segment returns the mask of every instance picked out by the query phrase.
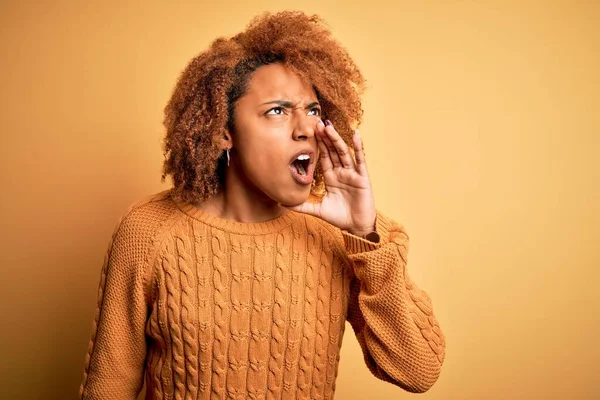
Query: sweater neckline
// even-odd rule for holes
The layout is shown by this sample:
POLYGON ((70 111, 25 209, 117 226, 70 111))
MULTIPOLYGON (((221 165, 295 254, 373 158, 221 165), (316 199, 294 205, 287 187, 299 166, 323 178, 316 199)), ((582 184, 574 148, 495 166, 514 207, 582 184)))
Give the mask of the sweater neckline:
POLYGON ((261 234, 267 234, 279 231, 289 226, 300 218, 300 214, 296 212, 289 210, 281 216, 271 220, 260 222, 241 222, 230 220, 215 216, 201 210, 193 204, 175 198, 175 196, 171 196, 172 200, 181 211, 190 217, 205 224, 221 230, 239 234, 250 234, 254 235, 261 234))

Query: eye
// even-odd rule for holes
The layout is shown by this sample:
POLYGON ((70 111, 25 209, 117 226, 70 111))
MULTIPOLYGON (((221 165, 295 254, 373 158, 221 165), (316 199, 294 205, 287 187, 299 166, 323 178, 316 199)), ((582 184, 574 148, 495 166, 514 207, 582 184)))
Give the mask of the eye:
POLYGON ((321 109, 317 107, 314 107, 316 108, 312 108, 309 112, 309 116, 310 115, 320 116, 321 114, 321 109))
POLYGON ((283 107, 279 107, 279 106, 268 110, 266 113, 268 115, 281 115, 285 114, 285 111, 283 107))

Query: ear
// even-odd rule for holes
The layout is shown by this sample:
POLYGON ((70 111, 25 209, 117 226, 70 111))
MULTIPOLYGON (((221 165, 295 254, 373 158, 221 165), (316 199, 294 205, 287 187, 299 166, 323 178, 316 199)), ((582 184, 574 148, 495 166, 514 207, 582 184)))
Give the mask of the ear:
POLYGON ((233 137, 229 131, 230 130, 224 130, 219 144, 221 149, 225 150, 227 149, 231 149, 233 146, 233 137))

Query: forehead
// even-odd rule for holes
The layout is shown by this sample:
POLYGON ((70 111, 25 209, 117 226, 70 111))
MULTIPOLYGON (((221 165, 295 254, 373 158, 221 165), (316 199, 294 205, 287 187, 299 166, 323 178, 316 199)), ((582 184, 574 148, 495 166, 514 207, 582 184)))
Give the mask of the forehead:
POLYGON ((246 96, 258 99, 268 98, 272 100, 281 99, 301 101, 307 100, 316 101, 316 94, 311 84, 289 69, 280 64, 270 64, 261 67, 256 70, 250 79, 246 96))

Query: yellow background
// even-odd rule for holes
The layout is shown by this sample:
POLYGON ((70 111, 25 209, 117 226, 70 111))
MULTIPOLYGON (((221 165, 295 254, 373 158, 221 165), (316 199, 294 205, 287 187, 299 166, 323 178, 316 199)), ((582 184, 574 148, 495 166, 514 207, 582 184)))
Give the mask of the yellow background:
MULTIPOLYGON (((598 379, 600 319, 599 282, 600 168, 594 158, 600 150, 600 7, 598 2, 412 1, 395 2, 255 1, 244 4, 223 0, 214 2, 31 2, 1 1, 0 6, 0 120, 2 127, 0 294, 1 397, 8 399, 74 399, 78 390, 96 304, 97 287, 104 253, 118 218, 133 201, 168 187, 160 183, 162 112, 180 70, 217 36, 235 34, 259 11, 298 8, 324 16, 336 37, 347 47, 368 80, 363 133, 378 208, 406 225, 411 237, 409 269, 416 282, 432 296, 435 311, 447 339, 447 358, 439 381, 422 399, 597 399, 600 394, 598 379)), ((343 344, 336 399, 406 399, 414 396, 370 376, 349 326, 343 344)))

